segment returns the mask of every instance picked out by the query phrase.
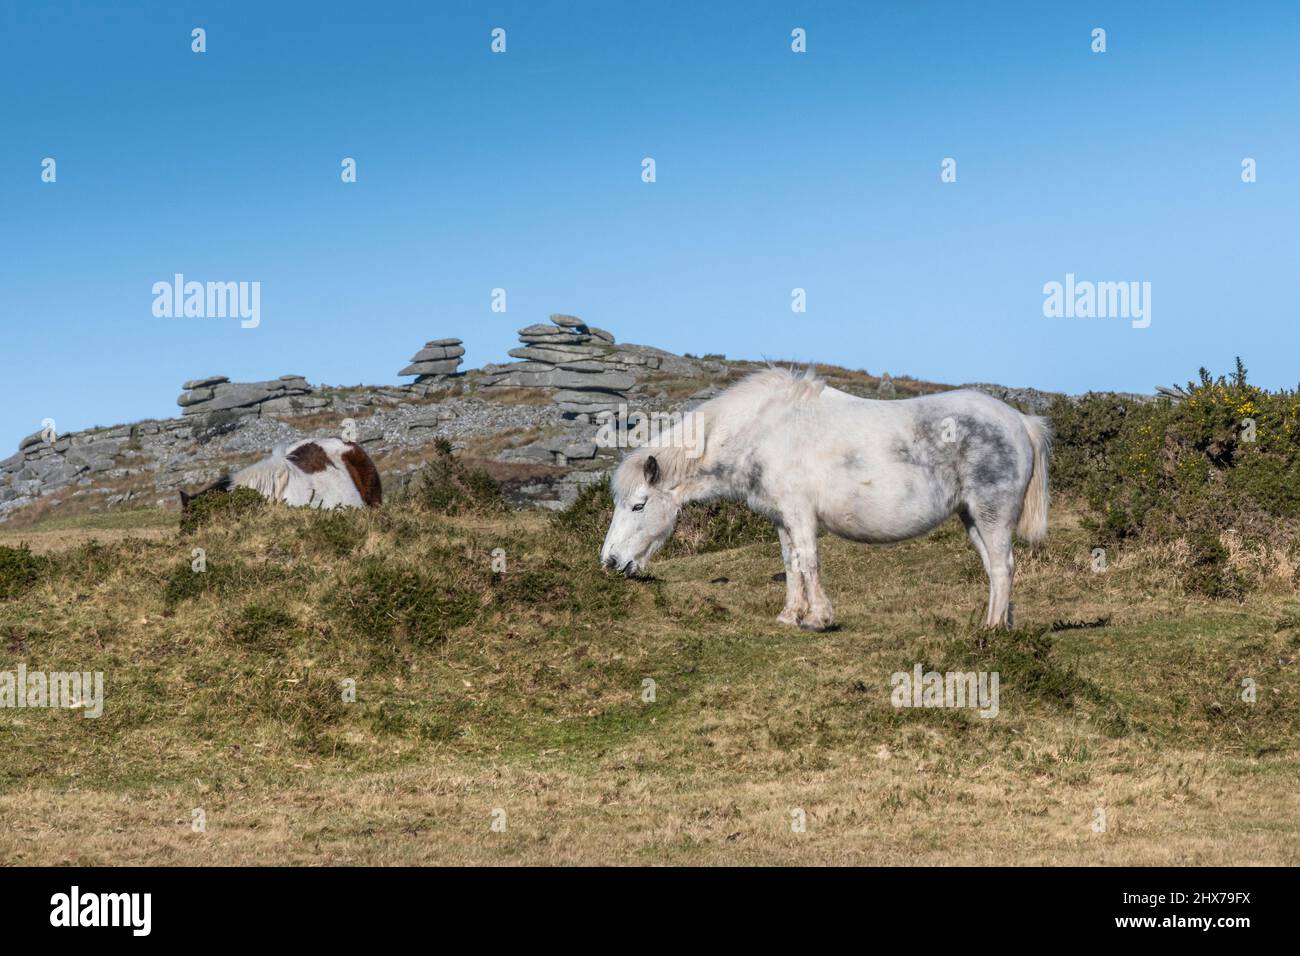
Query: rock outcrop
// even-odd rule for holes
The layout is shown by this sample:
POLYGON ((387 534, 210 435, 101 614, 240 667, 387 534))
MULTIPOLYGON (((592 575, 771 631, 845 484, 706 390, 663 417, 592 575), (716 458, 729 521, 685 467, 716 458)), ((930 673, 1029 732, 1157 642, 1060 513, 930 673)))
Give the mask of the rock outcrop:
MULTIPOLYGON (((485 401, 479 397, 422 399, 419 392, 408 388, 335 386, 295 400, 322 396, 334 418, 319 424, 301 415, 244 414, 247 409, 224 409, 207 415, 189 416, 59 434, 38 432, 23 438, 16 453, 0 461, 0 521, 42 499, 50 508, 80 499, 82 508, 93 511, 128 503, 175 504, 175 489, 204 485, 279 446, 304 438, 339 434, 349 417, 358 442, 380 460, 391 453, 401 462, 384 470, 384 482, 400 479, 419 463, 411 460, 439 438, 459 442, 497 433, 550 431, 567 427, 557 406, 485 401)), ((550 492, 538 488, 520 500, 521 505, 553 507, 565 494, 570 501, 579 478, 565 483, 559 473, 550 492)))
POLYGON ((76 486, 84 488, 99 482, 124 477, 128 460, 137 454, 129 444, 134 429, 128 425, 88 432, 60 435, 34 433, 21 440, 18 453, 0 462, 0 517, 33 501, 50 490, 76 486))
POLYGON ((228 412, 233 415, 288 414, 306 414, 328 406, 328 400, 311 395, 312 388, 301 375, 285 375, 276 380, 246 383, 234 383, 224 376, 211 376, 185 382, 182 387, 185 391, 177 400, 177 405, 181 406, 185 417, 199 416, 215 412, 228 412))
POLYGON ((518 506, 556 508, 571 502, 583 485, 601 480, 617 459, 618 449, 598 446, 598 413, 626 403, 649 407, 664 398, 663 393, 646 394, 648 371, 696 376, 703 370, 698 361, 646 346, 616 343, 614 335, 572 316, 556 314, 550 321, 522 328, 511 364, 490 366, 467 378, 460 373, 465 351, 459 338, 428 341, 401 373, 417 379, 402 385, 312 386, 299 374, 258 382, 233 382, 226 376, 198 377, 184 383, 177 417, 60 435, 38 432, 23 439, 16 454, 0 460, 0 521, 40 500, 48 509, 79 500, 81 509, 95 510, 140 502, 174 504, 176 488, 202 485, 280 445, 310 435, 336 434, 350 418, 358 440, 379 460, 393 455, 383 480, 401 483, 417 465, 423 449, 436 440, 467 441, 494 434, 528 434, 524 444, 506 448, 494 456, 514 479, 507 493, 518 506), (551 400, 540 404, 514 399, 508 388, 537 389, 551 400))
POLYGON ((486 387, 541 387, 555 389, 554 400, 566 414, 585 420, 602 411, 616 411, 636 382, 633 370, 659 367, 659 358, 641 351, 618 347, 612 334, 602 329, 591 327, 575 316, 556 314, 550 316, 551 325, 533 324, 518 331, 521 347, 508 351, 510 356, 521 361, 504 365, 487 365, 482 371, 482 384, 486 387))
POLYGON ((465 353, 462 340, 455 338, 443 338, 427 342, 423 348, 412 357, 409 364, 398 373, 400 376, 417 375, 414 385, 441 381, 449 376, 457 375, 465 353))
MULTIPOLYGON (((458 338, 429 341, 401 374, 417 376, 408 384, 311 386, 302 376, 288 375, 266 382, 236 383, 221 375, 185 381, 178 417, 56 435, 52 428, 26 436, 14 454, 0 460, 0 522, 40 502, 40 513, 64 506, 81 512, 144 504, 176 505, 176 488, 195 488, 292 441, 350 431, 380 465, 386 486, 396 490, 410 480, 434 442, 444 440, 494 458, 501 469, 507 496, 518 507, 560 508, 571 502, 583 487, 604 480, 625 446, 609 442, 600 414, 626 403, 629 415, 688 411, 714 396, 753 363, 728 363, 722 355, 692 357, 641 345, 615 342, 614 336, 571 315, 559 315, 522 329, 510 364, 486 366, 476 374, 460 375, 464 350, 458 338), (521 400, 512 389, 535 389, 546 401, 521 400)), ((969 384, 1025 410, 1040 413, 1061 396, 1031 389, 969 384)), ((860 392, 885 397, 915 394, 917 383, 882 376, 860 392)), ((1120 395, 1136 402, 1157 400, 1151 396, 1120 395)), ((1178 398, 1177 389, 1160 390, 1169 398, 1178 398)))

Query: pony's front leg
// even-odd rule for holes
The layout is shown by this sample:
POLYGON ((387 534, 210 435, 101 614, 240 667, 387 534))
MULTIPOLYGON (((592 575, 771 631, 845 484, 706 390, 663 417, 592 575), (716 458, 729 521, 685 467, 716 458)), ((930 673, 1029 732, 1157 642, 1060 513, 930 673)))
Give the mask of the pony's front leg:
POLYGON ((785 571, 786 587, 786 599, 784 608, 776 620, 780 623, 797 627, 807 611, 809 606, 802 575, 792 562, 793 548, 789 532, 778 523, 777 529, 785 571))
POLYGON ((812 521, 791 530, 790 562, 802 580, 802 588, 808 609, 799 617, 798 625, 805 630, 820 631, 828 629, 833 623, 833 610, 830 600, 821 587, 816 522, 812 521))

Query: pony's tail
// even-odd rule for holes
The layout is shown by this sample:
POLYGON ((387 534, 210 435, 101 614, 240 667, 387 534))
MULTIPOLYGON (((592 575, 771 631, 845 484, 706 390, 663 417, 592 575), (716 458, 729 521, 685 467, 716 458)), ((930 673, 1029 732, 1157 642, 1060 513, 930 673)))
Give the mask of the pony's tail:
POLYGON ((288 461, 274 456, 254 464, 231 476, 230 485, 250 488, 271 501, 280 501, 284 499, 292 474, 291 466, 288 461))
POLYGON ((1021 540, 1036 544, 1047 536, 1049 502, 1048 463, 1052 441, 1052 433, 1049 421, 1044 417, 1021 415, 1033 449, 1033 463, 1031 476, 1024 495, 1021 514, 1016 531, 1021 540))

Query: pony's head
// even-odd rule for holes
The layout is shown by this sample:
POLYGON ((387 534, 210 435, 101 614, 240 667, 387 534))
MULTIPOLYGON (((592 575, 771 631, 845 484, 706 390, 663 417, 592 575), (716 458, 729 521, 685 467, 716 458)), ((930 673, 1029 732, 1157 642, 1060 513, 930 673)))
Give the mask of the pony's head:
POLYGON ((665 486, 658 459, 654 455, 641 452, 628 456, 616 471, 613 482, 614 512, 599 558, 605 567, 631 575, 644 569, 652 555, 668 541, 674 531, 681 507, 678 497, 665 486))
POLYGON ((183 489, 179 491, 182 511, 187 512, 191 503, 196 499, 202 496, 214 493, 230 492, 231 486, 231 476, 223 476, 221 479, 191 495, 186 493, 183 489))

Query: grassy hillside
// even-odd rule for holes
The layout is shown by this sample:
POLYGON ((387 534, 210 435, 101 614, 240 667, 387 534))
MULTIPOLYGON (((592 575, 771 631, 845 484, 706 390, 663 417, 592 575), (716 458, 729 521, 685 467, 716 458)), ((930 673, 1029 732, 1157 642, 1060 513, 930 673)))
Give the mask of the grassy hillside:
POLYGON ((0 709, 0 858, 22 863, 817 863, 1300 863, 1300 604, 1289 581, 1269 577, 1238 601, 1188 595, 1179 545, 1115 544, 1101 574, 1090 563, 1091 535, 1059 504, 1046 547, 1019 555, 1016 632, 1000 636, 975 630, 987 586, 956 520, 922 539, 889 549, 823 539, 826 578, 840 627, 816 636, 776 625, 784 594, 777 544, 726 514, 694 514, 678 547, 652 566, 652 580, 625 580, 597 569, 598 512, 558 519, 465 505, 451 518, 414 497, 368 513, 318 513, 254 503, 210 514, 185 534, 158 511, 114 519, 111 526, 0 531, 0 670, 103 670, 106 708, 98 720, 67 711, 0 709), (1000 672, 1002 712, 992 720, 964 710, 897 710, 890 705, 890 675, 916 665, 1000 672), (1240 700, 1242 679, 1256 681, 1257 702, 1240 700), (207 571, 191 571, 194 548, 205 549, 207 571), (196 808, 207 816, 204 833, 191 828, 196 808), (356 702, 343 700, 344 681, 355 681, 356 702), (800 809, 807 832, 791 830, 800 809))

